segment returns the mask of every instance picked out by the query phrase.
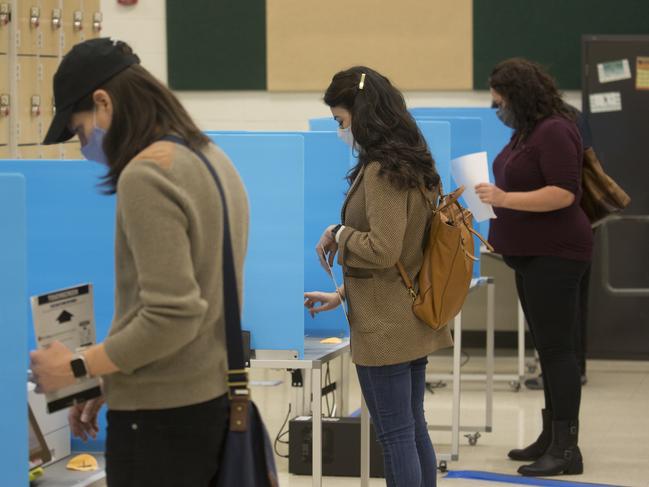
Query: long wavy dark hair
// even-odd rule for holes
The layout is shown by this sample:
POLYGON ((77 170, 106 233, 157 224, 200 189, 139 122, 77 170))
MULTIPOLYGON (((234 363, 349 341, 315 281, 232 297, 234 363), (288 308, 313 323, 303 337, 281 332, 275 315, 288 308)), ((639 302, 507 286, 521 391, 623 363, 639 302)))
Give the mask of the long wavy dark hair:
POLYGON ((512 58, 501 62, 494 67, 489 79, 489 86, 504 98, 506 105, 512 111, 515 121, 515 131, 524 139, 528 137, 541 120, 554 115, 558 115, 574 121, 577 115, 564 102, 555 80, 541 65, 523 58, 512 58))
MULTIPOLYGON (((109 163, 109 169, 102 184, 108 194, 115 194, 119 177, 130 161, 140 152, 163 136, 171 134, 176 134, 185 140, 192 149, 201 150, 210 140, 196 125, 174 94, 143 67, 138 64, 133 64, 96 89, 104 89, 110 96, 113 106, 113 114, 111 124, 104 138, 103 147, 109 163)), ((91 93, 76 104, 74 112, 94 110, 94 102, 91 93)), ((119 41, 118 46, 127 53, 132 53, 132 49, 125 43, 119 41)))
POLYGON ((336 74, 325 92, 324 101, 330 107, 341 107, 349 111, 352 117, 351 130, 359 151, 358 164, 349 171, 347 178, 351 186, 363 167, 376 160, 381 166, 380 175, 387 177, 391 184, 400 189, 416 188, 422 185, 431 190, 438 186, 440 178, 435 168, 435 162, 421 133, 413 117, 408 111, 402 94, 390 82, 386 77, 368 67, 356 66, 336 74), (364 87, 360 89, 360 81, 364 72, 364 87))

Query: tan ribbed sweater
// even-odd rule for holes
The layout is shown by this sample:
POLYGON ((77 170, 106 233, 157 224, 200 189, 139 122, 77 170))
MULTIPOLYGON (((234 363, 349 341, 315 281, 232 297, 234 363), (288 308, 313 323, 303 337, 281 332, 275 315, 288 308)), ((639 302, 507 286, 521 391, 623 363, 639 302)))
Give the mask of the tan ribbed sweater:
MULTIPOLYGON (((227 364, 223 302, 222 245, 223 232, 222 205, 213 178, 199 158, 185 147, 162 140, 153 144, 130 162, 119 178, 117 192, 115 316, 105 346, 107 354, 121 371, 104 377, 104 387, 109 408, 116 410, 158 409, 178 407, 207 401, 225 393, 227 364)), ((222 180, 226 192, 240 296, 243 285, 243 266, 248 234, 248 205, 244 187, 233 165, 221 150, 211 144, 203 150, 222 180)))

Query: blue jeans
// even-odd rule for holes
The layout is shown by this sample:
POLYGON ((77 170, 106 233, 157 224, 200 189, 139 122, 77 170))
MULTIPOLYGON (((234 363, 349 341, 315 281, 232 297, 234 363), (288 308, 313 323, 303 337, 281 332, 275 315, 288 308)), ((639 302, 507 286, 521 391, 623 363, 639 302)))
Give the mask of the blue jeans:
POLYGON ((427 357, 415 361, 394 365, 370 367, 357 365, 356 367, 362 392, 366 402, 379 440, 383 448, 386 482, 388 487, 435 487, 437 462, 433 446, 429 436, 423 408, 425 389, 425 373, 427 357))

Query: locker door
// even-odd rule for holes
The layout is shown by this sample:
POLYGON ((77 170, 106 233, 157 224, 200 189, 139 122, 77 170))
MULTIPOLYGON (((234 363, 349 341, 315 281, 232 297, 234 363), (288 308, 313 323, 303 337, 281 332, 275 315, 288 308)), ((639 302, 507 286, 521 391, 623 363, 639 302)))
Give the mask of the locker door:
POLYGON ((84 40, 84 31, 86 27, 86 23, 82 0, 63 0, 63 6, 62 10, 63 20, 63 52, 66 53, 76 44, 84 40))
POLYGON ((0 54, 7 54, 9 49, 9 36, 11 13, 11 6, 9 2, 4 1, 0 1, 0 54))
POLYGON ((42 99, 39 87, 39 64, 37 56, 18 56, 17 60, 18 70, 17 76, 18 80, 18 94, 16 102, 17 138, 17 144, 35 144, 40 142, 40 134, 39 125, 42 114, 42 99))
POLYGON ((19 145, 17 149, 17 155, 19 159, 32 160, 41 159, 41 151, 39 145, 19 145))
POLYGON ((41 158, 49 160, 54 160, 61 159, 63 151, 62 144, 54 144, 56 145, 40 146, 41 158))
POLYGON ((84 17, 86 24, 84 27, 85 32, 84 35, 86 39, 100 37, 103 24, 103 15, 100 6, 100 0, 85 0, 83 5, 84 9, 84 17))
POLYGON ((61 4, 60 0, 41 0, 42 10, 42 23, 41 27, 42 41, 42 45, 40 51, 40 55, 51 56, 58 56, 61 48, 62 26, 63 22, 61 4))
POLYGON ((9 136, 11 116, 11 111, 7 106, 11 101, 9 86, 9 62, 7 54, 0 54, 0 145, 7 145, 9 142, 9 136))
POLYGON ((64 159, 73 160, 79 160, 84 158, 80 151, 80 145, 79 141, 76 137, 69 142, 62 144, 63 148, 63 155, 64 159))
POLYGON ((29 55, 35 55, 38 51, 43 41, 42 35, 44 18, 43 20, 42 10, 37 0, 23 0, 18 3, 18 9, 17 16, 12 16, 18 19, 17 45, 18 49, 18 54, 29 55))
POLYGON ((40 59, 42 78, 40 81, 40 92, 42 100, 41 128, 39 137, 39 141, 43 140, 45 136, 53 118, 55 110, 53 91, 53 78, 59 63, 58 58, 45 58, 41 57, 40 59))

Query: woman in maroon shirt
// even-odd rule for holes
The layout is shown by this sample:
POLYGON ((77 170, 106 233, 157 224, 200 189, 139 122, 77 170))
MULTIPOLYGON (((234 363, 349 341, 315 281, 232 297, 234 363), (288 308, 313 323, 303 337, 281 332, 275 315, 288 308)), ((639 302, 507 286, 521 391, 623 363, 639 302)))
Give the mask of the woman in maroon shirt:
POLYGON ((494 161, 495 186, 484 182, 475 188, 482 201, 493 205, 497 218, 491 222, 489 239, 496 251, 504 256, 505 261, 515 272, 517 290, 540 360, 544 380, 545 408, 542 412, 543 429, 537 440, 526 448, 509 451, 509 457, 515 460, 534 462, 519 468, 519 473, 528 476, 544 476, 583 473, 583 461, 578 445, 578 421, 581 393, 580 372, 575 352, 574 336, 577 325, 580 282, 591 260, 592 236, 589 221, 579 205, 581 196, 582 142, 573 112, 566 109, 554 81, 539 65, 523 59, 511 59, 498 64, 490 76, 490 86, 493 99, 499 108, 498 114, 503 122, 514 129, 512 139, 494 161))

